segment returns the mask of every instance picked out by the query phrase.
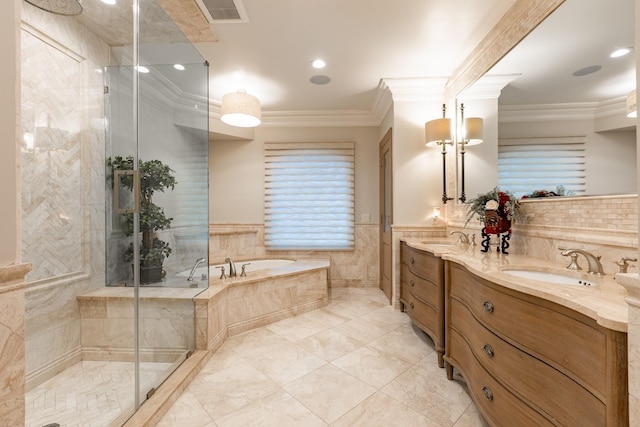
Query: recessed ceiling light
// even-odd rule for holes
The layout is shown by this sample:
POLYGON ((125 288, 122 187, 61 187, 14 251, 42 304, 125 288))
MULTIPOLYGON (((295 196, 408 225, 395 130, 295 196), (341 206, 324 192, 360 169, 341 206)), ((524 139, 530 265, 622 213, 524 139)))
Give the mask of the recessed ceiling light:
POLYGON ((591 74, 596 72, 600 70, 602 67, 601 65, 593 65, 581 69, 576 71, 571 75, 576 76, 583 76, 591 74))
POLYGON ((632 51, 632 48, 628 47, 625 47, 621 48, 616 48, 610 55, 611 58, 616 58, 624 56, 628 54, 632 51))
POLYGON ((326 65, 325 61, 321 59, 317 59, 313 61, 312 62, 311 64, 313 68, 320 69, 324 68, 326 65))
POLYGON ((310 78, 311 83, 318 85, 323 85, 328 84, 331 80, 331 78, 327 76, 323 75, 315 75, 310 78))
POLYGON ((104 3, 108 5, 114 5, 116 4, 116 0, 100 0, 104 3))
POLYGON ((138 72, 143 73, 145 74, 150 72, 149 68, 148 68, 144 66, 137 66, 135 67, 138 72))
POLYGON ((175 64, 173 65, 174 69, 181 71, 184 71, 185 69, 184 65, 180 64, 175 64))

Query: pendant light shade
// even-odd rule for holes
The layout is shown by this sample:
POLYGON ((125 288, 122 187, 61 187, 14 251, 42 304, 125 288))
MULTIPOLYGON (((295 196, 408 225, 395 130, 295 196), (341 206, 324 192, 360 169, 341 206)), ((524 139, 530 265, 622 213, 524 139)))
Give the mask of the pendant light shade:
POLYGON ((261 110, 260 101, 254 96, 248 94, 244 91, 236 91, 238 92, 225 94, 222 99, 221 112, 221 120, 228 125, 239 127, 253 127, 258 126, 261 122, 261 110))

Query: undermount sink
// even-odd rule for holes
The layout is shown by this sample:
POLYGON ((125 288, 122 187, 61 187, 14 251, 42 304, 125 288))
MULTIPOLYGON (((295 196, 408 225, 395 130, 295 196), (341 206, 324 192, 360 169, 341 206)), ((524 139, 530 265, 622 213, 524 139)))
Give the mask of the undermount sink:
POLYGON ((429 246, 437 248, 448 248, 457 246, 457 242, 435 242, 423 241, 422 243, 429 246))
POLYGON ((597 284, 593 281, 579 278, 566 274, 524 269, 503 269, 502 272, 518 277, 528 279, 549 283, 564 285, 579 286, 591 286, 597 284))

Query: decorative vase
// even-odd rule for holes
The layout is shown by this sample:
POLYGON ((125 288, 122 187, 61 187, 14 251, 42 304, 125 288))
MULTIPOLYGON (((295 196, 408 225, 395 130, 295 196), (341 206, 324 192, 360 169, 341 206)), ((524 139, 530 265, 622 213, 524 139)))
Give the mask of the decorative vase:
POLYGON ((497 234, 504 233, 508 232, 511 228, 511 220, 507 218, 505 214, 497 210, 485 210, 485 232, 488 234, 497 234))

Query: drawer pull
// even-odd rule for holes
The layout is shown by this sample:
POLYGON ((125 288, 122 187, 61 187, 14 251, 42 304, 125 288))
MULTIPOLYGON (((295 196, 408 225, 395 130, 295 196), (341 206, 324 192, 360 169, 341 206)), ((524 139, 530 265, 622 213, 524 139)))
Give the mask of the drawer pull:
POLYGON ((486 313, 492 313, 494 310, 494 306, 490 301, 486 301, 483 303, 483 307, 486 313))
POLYGON ((415 262, 414 258, 412 256, 410 259, 410 264, 412 264, 412 266, 415 262))
POLYGON ((484 345, 483 349, 487 357, 492 358, 494 357, 494 351, 492 347, 488 344, 487 344, 485 345, 484 345))
POLYGON ((410 281, 410 286, 413 287, 414 287, 414 283, 415 284, 413 279, 411 280, 410 281))
POLYGON ((484 395, 487 400, 492 401, 493 399, 493 394, 489 387, 485 386, 482 389, 482 391, 484 395))
POLYGON ((410 305, 410 309, 412 309, 413 311, 414 307, 414 303, 411 302, 410 305))

